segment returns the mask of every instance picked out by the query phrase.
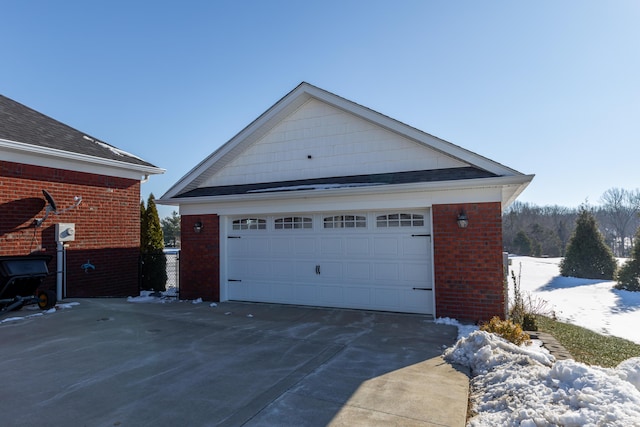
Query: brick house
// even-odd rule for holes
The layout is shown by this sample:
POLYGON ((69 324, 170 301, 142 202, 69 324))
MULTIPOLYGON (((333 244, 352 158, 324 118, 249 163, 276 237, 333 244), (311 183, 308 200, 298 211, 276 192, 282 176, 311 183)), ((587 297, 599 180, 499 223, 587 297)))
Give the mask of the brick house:
POLYGON ((181 216, 181 295, 188 298, 203 298, 216 301, 236 300, 419 313, 480 321, 506 312, 502 249, 501 212, 522 192, 533 178, 307 83, 302 83, 183 177, 157 203, 178 205, 181 216))
POLYGON ((60 223, 73 224, 75 228, 73 240, 66 243, 66 296, 75 297, 132 295, 138 291, 138 268, 140 227, 140 181, 164 170, 12 100, 0 95, 0 255, 23 255, 42 250, 55 258, 49 265, 50 275, 47 285, 55 284, 57 248, 55 224, 60 223), (45 218, 47 204, 42 189, 52 195, 58 211, 49 214, 39 227, 34 222, 45 218))

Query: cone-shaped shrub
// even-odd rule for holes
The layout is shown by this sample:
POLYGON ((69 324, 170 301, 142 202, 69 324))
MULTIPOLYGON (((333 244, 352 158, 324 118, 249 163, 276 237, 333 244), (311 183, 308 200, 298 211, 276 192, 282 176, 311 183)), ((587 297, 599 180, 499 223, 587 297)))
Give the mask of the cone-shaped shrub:
POLYGON ((166 272, 166 257, 163 251, 164 246, 163 239, 163 234, 153 194, 148 197, 146 210, 141 203, 141 288, 147 290, 162 291, 166 290, 167 273, 166 272))
POLYGON ((575 230, 568 244, 565 257, 560 264, 561 275, 573 277, 596 279, 612 280, 616 271, 617 263, 610 248, 606 244, 602 236, 597 227, 595 219, 591 212, 584 206, 581 208, 577 218, 575 230))

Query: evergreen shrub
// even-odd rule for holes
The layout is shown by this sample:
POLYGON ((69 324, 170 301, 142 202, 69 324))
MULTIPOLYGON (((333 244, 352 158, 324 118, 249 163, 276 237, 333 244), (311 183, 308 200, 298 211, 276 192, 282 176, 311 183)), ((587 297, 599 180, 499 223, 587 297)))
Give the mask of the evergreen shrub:
POLYGON ((601 233, 598 230, 594 216, 585 206, 581 207, 576 223, 576 226, 567 248, 565 256, 560 264, 560 271, 562 276, 594 279, 613 280, 617 267, 617 262, 611 250, 606 244, 601 233))
POLYGON ((631 257, 620 269, 617 274, 616 279, 617 282, 616 287, 617 289, 640 292, 640 228, 636 233, 634 244, 631 255, 631 257))
POLYGON ((164 243, 163 234, 153 194, 149 195, 146 210, 141 202, 141 233, 140 240, 141 244, 140 248, 141 252, 141 288, 145 290, 151 290, 159 292, 166 290, 167 273, 166 272, 166 257, 163 251, 164 247, 164 243))

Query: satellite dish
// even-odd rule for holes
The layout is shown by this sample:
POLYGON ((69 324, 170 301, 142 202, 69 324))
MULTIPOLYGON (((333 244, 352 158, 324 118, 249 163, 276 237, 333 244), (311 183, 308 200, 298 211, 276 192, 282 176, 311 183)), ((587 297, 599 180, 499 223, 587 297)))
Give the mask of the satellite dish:
POLYGON ((74 198, 75 204, 61 211, 57 211, 57 206, 55 201, 50 193, 43 189, 42 192, 47 202, 47 205, 45 210, 45 214, 43 218, 35 220, 35 226, 38 227, 46 220, 50 212, 52 212, 57 215, 59 215, 67 211, 76 207, 80 204, 82 200, 82 196, 75 196, 74 198))
POLYGON ((42 192, 45 198, 49 205, 50 206, 46 208, 49 209, 55 213, 57 210, 56 204, 53 198, 50 193, 43 189, 42 192))

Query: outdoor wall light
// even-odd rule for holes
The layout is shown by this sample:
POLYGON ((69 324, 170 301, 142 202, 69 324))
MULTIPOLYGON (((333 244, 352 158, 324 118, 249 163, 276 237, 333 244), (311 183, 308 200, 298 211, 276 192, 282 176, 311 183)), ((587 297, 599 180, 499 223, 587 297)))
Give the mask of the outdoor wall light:
POLYGON ((457 223, 460 229, 461 228, 467 228, 469 221, 467 216, 464 210, 461 210, 457 218, 457 223))
POLYGON ((202 222, 201 221, 197 221, 194 225, 193 228, 195 233, 200 233, 201 231, 204 227, 202 222))

